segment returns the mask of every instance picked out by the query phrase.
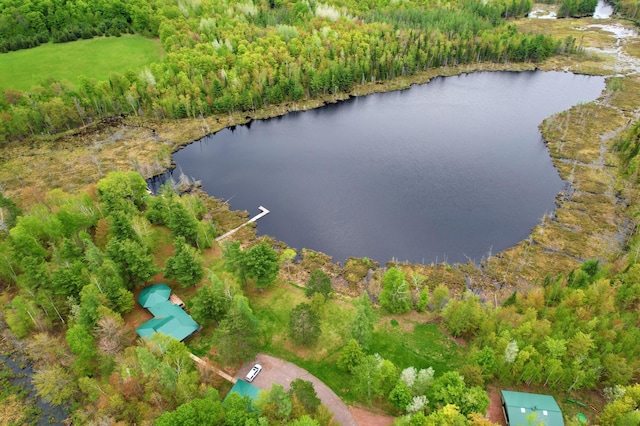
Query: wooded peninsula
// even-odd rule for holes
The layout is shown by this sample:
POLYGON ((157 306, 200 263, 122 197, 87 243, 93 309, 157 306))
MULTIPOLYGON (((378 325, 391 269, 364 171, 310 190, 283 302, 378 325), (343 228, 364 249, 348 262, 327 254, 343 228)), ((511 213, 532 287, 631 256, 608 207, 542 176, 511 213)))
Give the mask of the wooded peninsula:
MULTIPOLYGON (((612 17, 594 20, 595 0, 564 0, 534 5, 528 0, 242 0, 92 0, 0 0, 0 288, 2 335, 0 342, 0 416, 3 424, 62 423, 65 416, 72 424, 247 425, 337 425, 336 407, 304 376, 283 384, 267 382, 270 366, 257 375, 255 396, 235 390, 260 353, 292 363, 313 375, 349 406, 350 424, 440 425, 506 425, 499 390, 553 395, 566 425, 640 425, 640 240, 638 236, 640 137, 640 54, 638 0, 614 0, 612 17), (205 193, 187 177, 166 183, 156 194, 149 193, 146 180, 171 168, 171 153, 203 136, 233 126, 377 92, 401 89, 442 76, 478 71, 563 70, 606 77, 607 87, 598 99, 547 118, 539 127, 555 165, 568 186, 556 199, 557 210, 544 216, 524 241, 477 264, 375 262, 367 258, 350 258, 340 265, 325 254, 256 235, 255 223, 243 227, 248 215, 205 193), (552 19, 532 19, 533 12, 551 13, 552 19)), ((527 408, 526 424, 547 424, 541 410, 527 408)))

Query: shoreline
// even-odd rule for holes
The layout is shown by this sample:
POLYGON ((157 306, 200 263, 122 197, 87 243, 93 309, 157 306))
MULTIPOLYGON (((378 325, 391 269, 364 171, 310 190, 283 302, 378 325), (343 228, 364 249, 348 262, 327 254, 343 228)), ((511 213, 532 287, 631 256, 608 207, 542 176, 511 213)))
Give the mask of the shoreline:
MULTIPOLYGON (((556 56, 543 63, 479 63, 427 70, 417 74, 398 78, 392 81, 356 84, 351 92, 327 96, 317 99, 292 102, 253 111, 175 121, 158 121, 133 117, 117 117, 93 123, 86 128, 73 130, 55 138, 40 137, 21 146, 8 148, 3 162, 4 170, 0 175, 9 196, 15 196, 26 208, 40 201, 48 189, 59 188, 68 192, 88 191, 110 170, 135 170, 148 180, 176 168, 171 157, 175 152, 207 135, 217 133, 225 128, 249 123, 254 120, 277 118, 291 112, 306 111, 352 98, 377 93, 409 89, 414 85, 425 84, 435 78, 478 72, 493 72, 552 71, 604 76, 609 80, 616 74, 612 71, 607 71, 601 59, 586 55, 556 56), (60 161, 56 158, 58 148, 73 154, 65 160, 65 173, 60 175, 60 161), (46 173, 53 168, 58 174, 46 173), (45 176, 32 176, 40 172, 45 176)), ((564 223, 563 194, 559 193, 559 202, 551 217, 543 217, 541 223, 530 231, 528 238, 474 266, 475 271, 469 271, 466 264, 457 264, 457 268, 465 270, 464 280, 458 284, 464 287, 469 280, 469 288, 507 286, 511 289, 527 288, 542 277, 536 269, 548 270, 550 274, 559 270, 569 270, 579 265, 576 259, 590 257, 596 250, 586 250, 582 255, 569 258, 562 253, 573 253, 576 249, 564 250, 566 245, 552 240, 575 237, 561 233, 568 225, 564 223), (557 234, 553 237, 539 234, 550 234, 550 230, 557 234), (532 254, 540 258, 532 262, 532 254)), ((571 172, 562 161, 575 161, 556 155, 564 141, 549 125, 559 116, 571 114, 570 110, 545 119, 540 128, 554 166, 564 181, 571 172)), ((611 101, 608 87, 594 103, 596 109, 611 101)), ((232 226, 243 218, 246 213, 230 211, 232 226)), ((588 185, 588 175, 574 177, 572 182, 577 185, 588 185)), ((576 140, 576 153, 591 142, 587 140, 576 140)), ((629 120, 628 114, 619 109, 617 122, 629 120)), ((624 212, 619 209, 615 212, 619 220, 625 220, 624 212)), ((606 133, 618 131, 622 128, 617 126, 606 133)), ((575 23, 586 24, 588 20, 576 20, 575 23)), ((216 204, 224 204, 224 200, 215 200, 216 204)), ((570 124, 572 117, 565 119, 570 124)))

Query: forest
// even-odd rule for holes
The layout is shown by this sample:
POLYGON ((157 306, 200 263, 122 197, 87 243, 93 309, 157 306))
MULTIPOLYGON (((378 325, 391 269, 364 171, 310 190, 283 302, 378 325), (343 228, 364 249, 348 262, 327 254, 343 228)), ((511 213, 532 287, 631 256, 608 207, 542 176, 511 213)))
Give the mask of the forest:
MULTIPOLYGON (((640 151, 640 125, 631 119, 614 143, 606 163, 617 177, 613 189, 626 204, 630 233, 616 257, 581 258, 569 268, 541 271, 524 290, 506 277, 518 270, 509 262, 500 284, 509 291, 507 297, 489 299, 464 287, 473 265, 411 265, 392 262, 382 267, 366 258, 349 260, 339 267, 321 253, 293 249, 268 237, 257 237, 254 227, 245 227, 232 239, 219 242, 215 238, 245 222, 245 216, 188 184, 169 182, 155 194, 148 193, 145 177, 134 171, 101 171, 102 178, 73 192, 57 188, 16 188, 14 182, 0 192, 0 287, 3 364, 13 353, 30 361, 37 396, 66 410, 75 424, 246 425, 334 425, 330 408, 322 404, 311 382, 298 379, 287 389, 275 384, 254 400, 228 392, 230 385, 192 361, 193 353, 232 373, 262 351, 288 359, 311 371, 349 404, 381 409, 401 425, 494 425, 486 416, 491 388, 500 387, 554 394, 568 412, 566 424, 579 424, 565 399, 577 398, 597 407, 589 412, 594 425, 640 425, 640 267, 637 262, 640 250, 635 219, 640 151), (134 328, 145 314, 135 298, 142 288, 154 282, 167 282, 185 301, 188 312, 203 328, 183 343, 157 332, 149 339, 138 339, 134 328)), ((0 0, 0 53, 31 48, 43 43, 70 43, 81 38, 117 37, 130 33, 158 39, 165 53, 161 61, 143 69, 111 74, 108 81, 82 76, 79 84, 48 79, 24 91, 4 87, 0 103, 0 141, 4 153, 21 146, 28 157, 46 145, 64 153, 70 150, 67 134, 101 146, 80 130, 125 117, 141 128, 179 119, 222 119, 238 112, 249 114, 266 108, 345 95, 358 85, 379 84, 444 66, 521 63, 538 65, 558 57, 585 60, 577 37, 519 31, 515 21, 531 12, 530 0, 460 1, 333 0, 329 1, 98 0, 90 3, 79 0, 0 0)), ((7 369, 0 378, 0 401, 7 424, 33 424, 40 414, 7 369)), ((559 16, 583 16, 596 5, 592 2, 559 1, 559 16)), ((637 0, 614 1, 615 10, 637 23, 637 0)), ((632 81, 611 80, 609 97, 636 91, 632 81)))
POLYGON ((556 40, 546 36, 520 33, 503 16, 523 16, 530 8, 530 2, 452 2, 449 8, 439 8, 423 1, 403 2, 401 7, 383 1, 340 4, 271 1, 267 3, 202 1, 170 2, 141 0, 132 2, 96 2, 83 8, 55 7, 56 2, 48 2, 49 7, 31 8, 1 7, 0 34, 12 48, 21 48, 20 40, 55 39, 63 34, 70 39, 92 35, 116 35, 129 31, 160 38, 165 54, 164 60, 140 72, 113 73, 107 81, 97 81, 87 75, 76 88, 66 81, 46 81, 25 92, 5 88, 5 95, 0 102, 0 142, 8 143, 37 135, 57 133, 90 123, 102 117, 118 114, 136 115, 158 119, 196 117, 240 111, 253 111, 269 105, 349 91, 355 83, 382 81, 413 74, 428 68, 476 62, 541 61, 553 54, 573 52, 576 48, 575 39, 556 40))

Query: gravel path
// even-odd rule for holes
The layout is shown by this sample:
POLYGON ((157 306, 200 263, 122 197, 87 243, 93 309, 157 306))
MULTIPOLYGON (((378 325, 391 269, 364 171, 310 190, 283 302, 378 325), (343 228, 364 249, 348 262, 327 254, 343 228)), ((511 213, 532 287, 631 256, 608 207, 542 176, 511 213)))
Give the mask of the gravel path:
POLYGON ((358 426, 354 418, 346 404, 327 386, 321 381, 307 371, 291 363, 278 358, 262 354, 258 354, 254 362, 245 363, 238 372, 235 377, 244 380, 245 376, 255 363, 261 364, 263 368, 252 384, 259 388, 269 390, 273 382, 283 386, 285 390, 289 390, 291 382, 298 378, 312 382, 318 396, 324 405, 328 407, 333 413, 335 423, 344 426, 358 426))

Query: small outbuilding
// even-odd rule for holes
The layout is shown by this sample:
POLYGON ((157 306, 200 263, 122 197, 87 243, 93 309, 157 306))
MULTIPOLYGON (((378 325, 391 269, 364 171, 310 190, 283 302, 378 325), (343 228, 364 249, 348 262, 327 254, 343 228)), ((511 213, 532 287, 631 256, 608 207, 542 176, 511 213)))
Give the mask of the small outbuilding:
POLYGON ((561 410, 554 397, 549 395, 527 393, 502 390, 501 395, 502 405, 506 421, 508 426, 521 426, 532 424, 550 426, 564 426, 564 422, 561 410))
POLYGON ((242 397, 247 396, 253 401, 257 400, 259 393, 259 388, 252 384, 240 379, 241 380, 237 380, 233 387, 230 390, 224 400, 233 392, 238 393, 242 397))
POLYGON ((148 337, 157 332, 171 336, 180 341, 185 339, 199 329, 199 324, 194 321, 179 305, 170 302, 171 290, 166 284, 154 284, 141 290, 138 300, 141 305, 149 310, 155 316, 151 320, 147 321, 136 329, 137 334, 141 337, 148 337))

